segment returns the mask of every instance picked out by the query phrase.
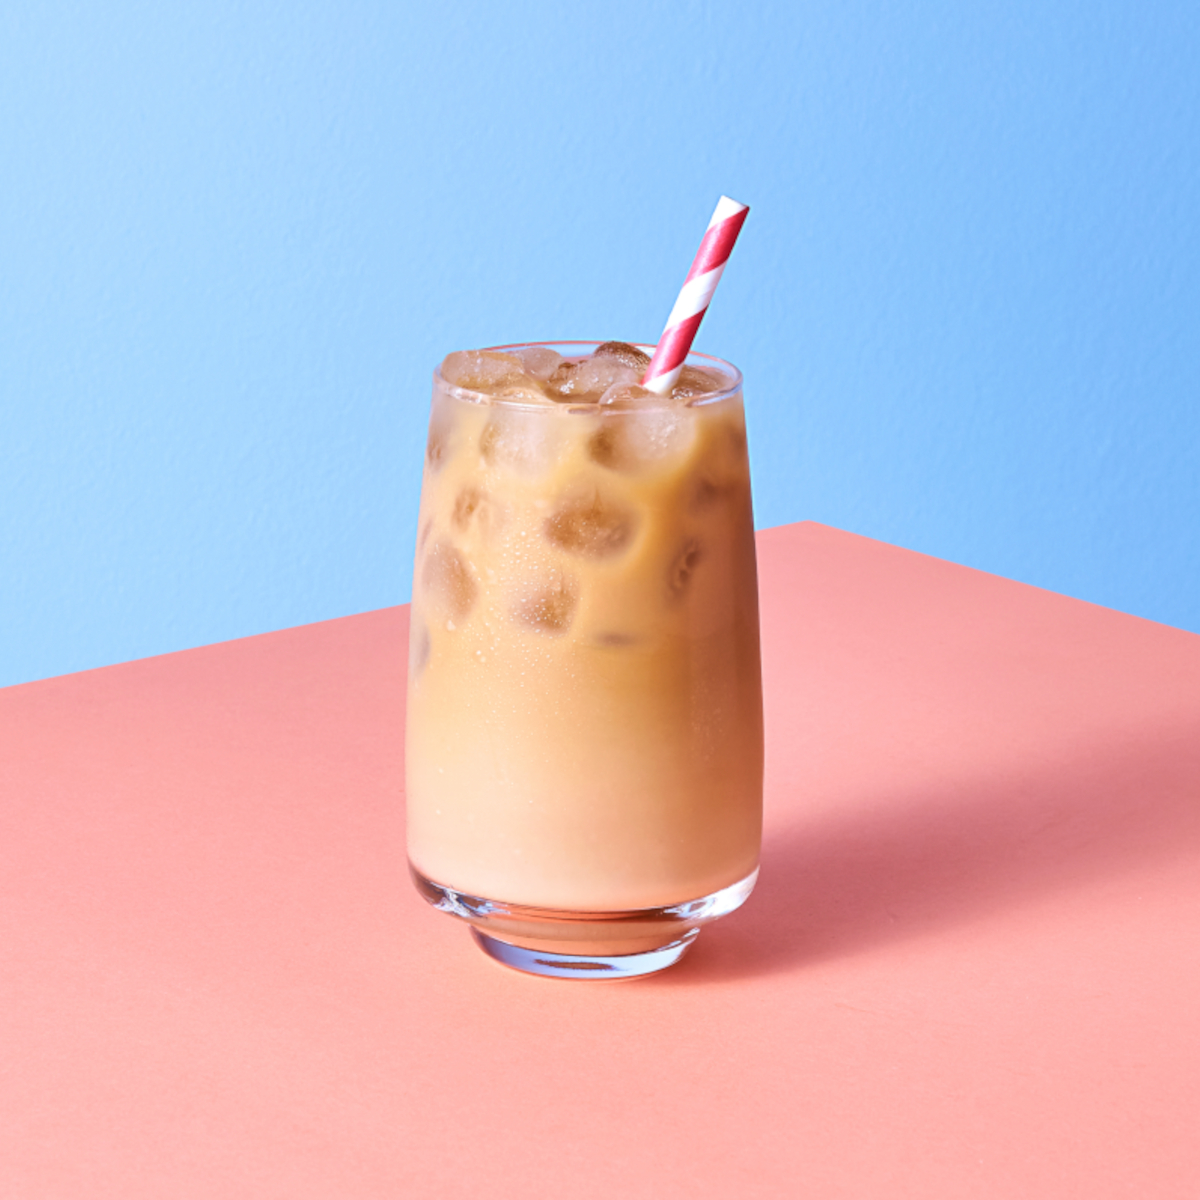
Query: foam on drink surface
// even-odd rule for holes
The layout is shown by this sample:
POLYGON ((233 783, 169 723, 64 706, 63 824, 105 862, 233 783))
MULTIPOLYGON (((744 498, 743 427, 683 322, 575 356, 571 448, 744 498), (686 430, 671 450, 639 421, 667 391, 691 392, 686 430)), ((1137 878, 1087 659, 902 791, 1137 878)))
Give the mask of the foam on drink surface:
POLYGON ((408 746, 411 855, 426 875, 466 892, 545 907, 636 907, 687 900, 725 887, 754 869, 760 830, 762 738, 753 529, 742 401, 724 372, 687 367, 670 397, 652 395, 638 384, 649 357, 633 345, 612 342, 587 356, 565 358, 546 347, 452 353, 442 364, 430 421, 412 614, 408 746))

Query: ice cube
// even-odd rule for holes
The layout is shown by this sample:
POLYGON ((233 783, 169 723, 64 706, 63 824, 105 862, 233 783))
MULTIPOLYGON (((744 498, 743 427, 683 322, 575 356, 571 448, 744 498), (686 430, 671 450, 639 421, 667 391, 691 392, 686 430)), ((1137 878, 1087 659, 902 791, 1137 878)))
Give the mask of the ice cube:
POLYGON ((450 521, 456 531, 465 534, 473 530, 486 541, 502 529, 507 516, 506 507, 487 492, 473 485, 466 485, 456 495, 450 521))
POLYGON ((703 557, 700 543, 694 538, 689 538, 683 544, 673 559, 668 570, 667 581, 668 593, 672 599, 679 599, 686 593, 696 570, 703 557))
POLYGON ((467 486, 462 489, 456 497, 452 517, 452 523, 457 530, 464 531, 468 526, 472 517, 482 502, 484 494, 481 490, 473 486, 467 486))
POLYGON ((607 390, 617 384, 639 384, 642 372, 614 357, 592 357, 581 362, 575 375, 574 380, 578 392, 602 394, 607 390))
POLYGON ((480 392, 491 393, 508 384, 521 382, 525 374, 522 360, 514 355, 495 351, 474 350, 450 353, 443 361, 441 367, 442 377, 451 385, 480 392))
POLYGON ((606 406, 634 406, 647 403, 661 403, 663 398, 637 383, 617 383, 608 388, 600 397, 599 404, 606 406))
POLYGON ((545 534, 553 544, 573 554, 594 559, 611 557, 621 552, 630 542, 636 529, 637 519, 634 513, 605 495, 597 488, 588 488, 565 497, 544 525, 545 534))
POLYGON ((709 427, 707 442, 703 449, 693 483, 690 507, 695 511, 700 511, 733 494, 739 486, 745 487, 748 470, 745 432, 739 421, 722 420, 709 427))
POLYGON ((692 488, 689 508, 695 512, 700 512, 709 508, 727 494, 727 488, 719 484, 709 475, 702 473, 695 478, 692 488))
POLYGON ((489 466, 506 468, 525 475, 537 475, 550 466, 558 449, 556 419, 550 414, 514 409, 496 409, 481 434, 479 446, 482 457, 489 466))
POLYGON ((460 621, 468 615, 475 603, 478 587, 475 579, 465 558, 453 544, 443 538, 437 542, 426 556, 422 571, 422 583, 431 600, 454 621, 460 621))
POLYGON ((694 423, 688 416, 669 408, 643 408, 606 412, 588 443, 588 452, 593 461, 609 469, 624 473, 635 473, 665 462, 679 454, 687 447, 694 435, 694 423))
POLYGON ((672 399, 693 399, 704 395, 713 394, 726 390, 732 384, 730 378, 716 368, 699 367, 685 365, 670 394, 672 399))
POLYGON ((492 393, 495 399, 517 404, 539 405, 543 406, 549 403, 549 398, 543 389, 536 381, 529 379, 524 379, 520 382, 507 384, 492 393))
POLYGON ((571 624, 578 601, 578 585, 569 575, 554 569, 546 578, 529 587, 516 601, 511 613, 517 622, 537 631, 555 635, 564 633, 571 624))
POLYGON ((587 445, 589 457, 595 462, 604 467, 615 470, 624 460, 619 429, 616 422, 605 420, 590 438, 587 445))
POLYGON ((594 390, 595 380, 590 373, 583 373, 584 364, 591 360, 563 360, 544 385, 551 398, 559 403, 594 404, 598 399, 600 393, 594 390))
POLYGON ((435 403, 431 411, 426 450, 426 460, 430 470, 435 473, 440 470, 451 455, 453 447, 454 421, 444 404, 435 403))
POLYGON ((514 356, 520 359, 528 375, 539 380, 548 380, 563 360, 562 356, 555 351, 542 346, 529 346, 513 351, 514 356))
POLYGON ((745 430, 740 420, 732 420, 721 423, 719 431, 714 439, 714 459, 725 479, 743 476, 748 469, 747 454, 747 442, 745 430))
POLYGON ((650 363, 650 356, 631 344, 620 342, 611 341, 601 344, 594 352, 594 358, 606 358, 613 359, 638 373, 639 378, 644 374, 650 363))
POLYGON ((565 359, 557 365, 546 381, 546 389, 551 398, 559 402, 572 401, 575 397, 574 376, 578 368, 578 362, 565 359))
POLYGON ((625 365, 615 358, 588 358, 578 361, 564 360, 547 381, 547 390, 555 400, 577 403, 596 403, 605 392, 615 384, 638 384, 642 373, 625 365))

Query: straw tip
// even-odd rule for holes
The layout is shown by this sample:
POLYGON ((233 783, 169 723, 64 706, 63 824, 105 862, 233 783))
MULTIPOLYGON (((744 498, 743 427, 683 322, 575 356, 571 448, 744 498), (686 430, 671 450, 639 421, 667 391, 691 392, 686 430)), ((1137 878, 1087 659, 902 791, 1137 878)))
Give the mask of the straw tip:
POLYGON ((723 194, 719 200, 713 216, 714 223, 747 211, 749 206, 741 203, 723 194))

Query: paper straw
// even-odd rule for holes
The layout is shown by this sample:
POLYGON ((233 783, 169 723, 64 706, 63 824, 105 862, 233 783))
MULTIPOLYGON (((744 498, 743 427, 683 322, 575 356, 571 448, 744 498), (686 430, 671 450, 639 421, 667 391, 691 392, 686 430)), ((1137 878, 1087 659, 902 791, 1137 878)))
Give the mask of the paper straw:
POLYGON ((642 386, 660 395, 667 395, 677 382, 698 329, 748 212, 748 206, 721 196, 642 382, 642 386))

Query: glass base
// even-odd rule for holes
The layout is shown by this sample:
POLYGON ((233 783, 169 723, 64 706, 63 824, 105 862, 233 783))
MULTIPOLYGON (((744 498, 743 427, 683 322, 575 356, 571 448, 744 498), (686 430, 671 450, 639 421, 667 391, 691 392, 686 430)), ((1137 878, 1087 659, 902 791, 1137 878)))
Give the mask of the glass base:
POLYGON ((548 977, 570 979, 615 979, 634 978, 659 971, 674 964, 682 957, 699 934, 699 928, 689 929, 682 937, 662 947, 637 953, 610 955, 576 955, 531 949, 505 942, 481 932, 478 928, 472 928, 471 933, 476 943, 487 955, 506 966, 529 973, 548 977))
POLYGON ((616 979, 637 977, 666 968, 680 959, 698 935, 700 926, 732 912, 746 900, 757 881, 757 869, 735 883, 699 899, 659 908, 612 911, 569 911, 505 903, 463 893, 429 879, 410 863, 410 873, 419 892, 436 908, 469 923, 476 942, 490 957, 509 967, 539 975, 575 979, 616 979))

